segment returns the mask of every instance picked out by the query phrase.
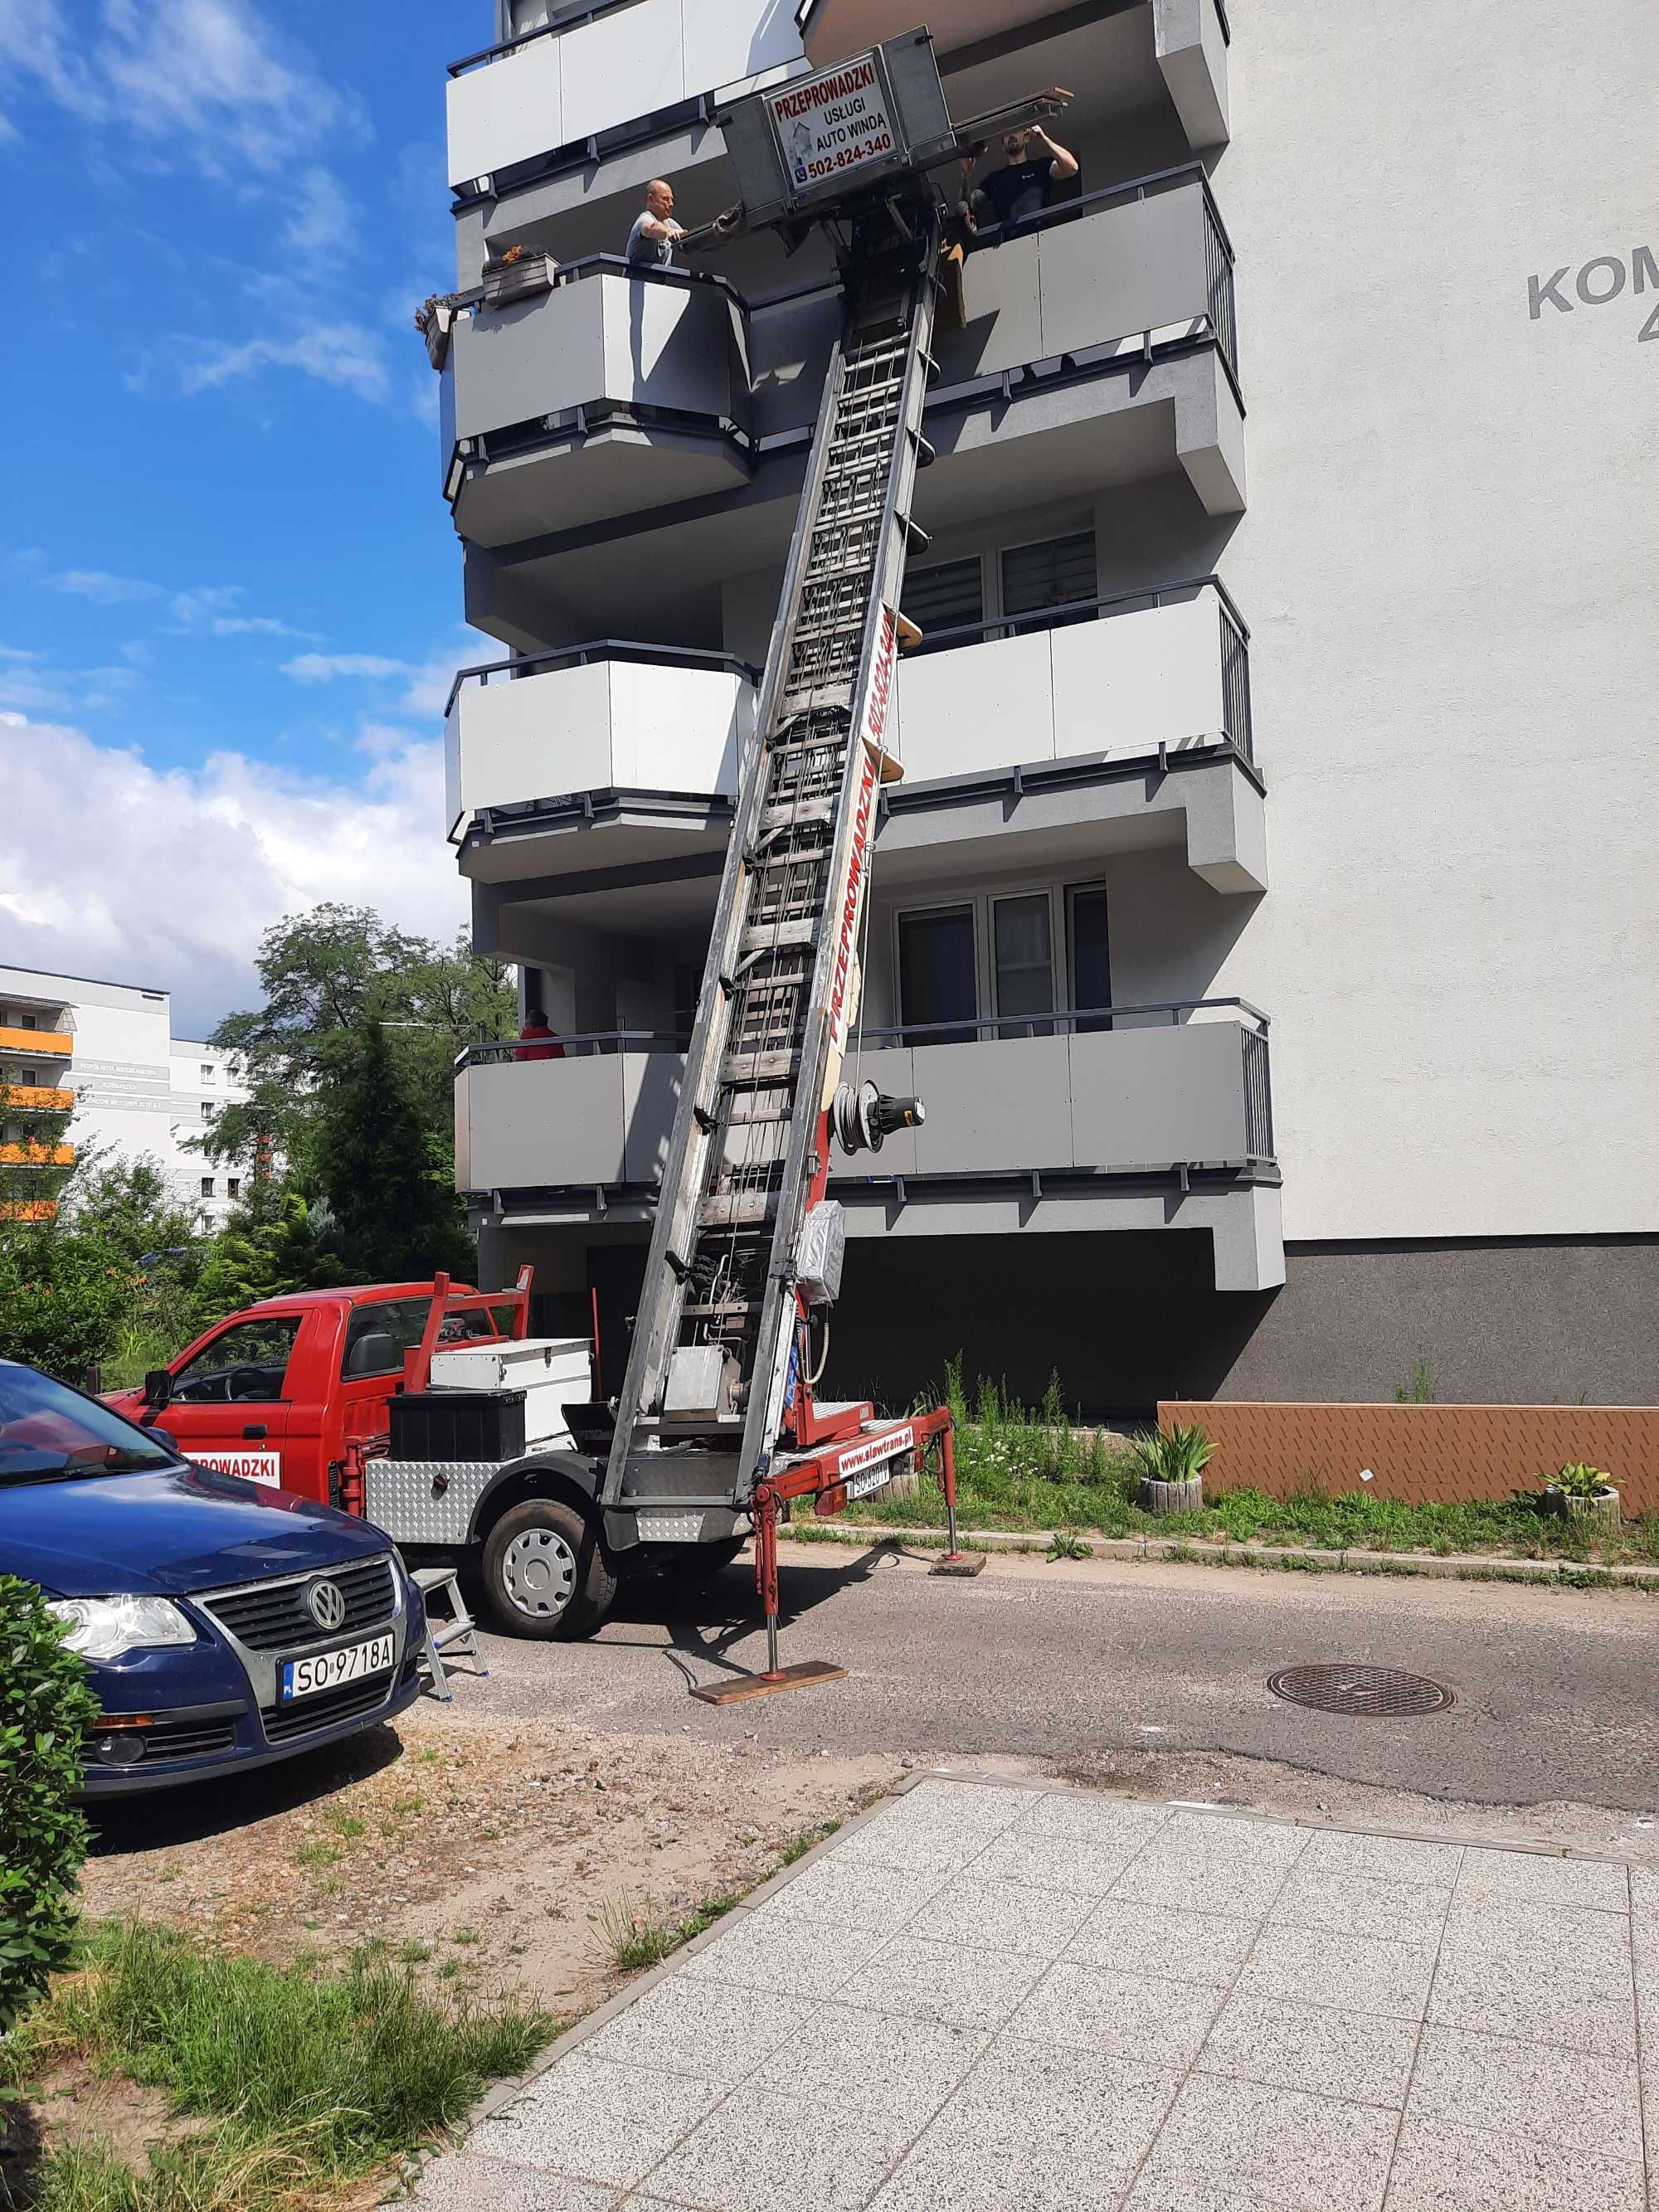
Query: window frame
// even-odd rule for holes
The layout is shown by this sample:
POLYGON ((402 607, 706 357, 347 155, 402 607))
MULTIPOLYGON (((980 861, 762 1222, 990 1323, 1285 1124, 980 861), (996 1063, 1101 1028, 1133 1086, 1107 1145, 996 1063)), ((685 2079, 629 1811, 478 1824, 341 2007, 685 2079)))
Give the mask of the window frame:
POLYGON ((996 614, 1000 637, 1029 635, 1029 629, 1018 626, 1045 627, 1045 610, 1039 609, 1012 613, 1007 608, 1004 586, 1004 564, 1009 555, 1061 544, 1067 539, 1087 535, 1094 548, 1096 597, 1099 597, 1099 536, 1092 516, 1083 528, 1051 532, 1039 538, 1024 539, 996 547, 994 564, 996 614))
POLYGON ((1112 972, 1112 902, 1109 887, 1103 878, 1095 878, 1064 885, 1066 935, 1064 951, 1066 990, 1073 1035, 1111 1030, 1114 988, 1112 972), (1105 1007, 1085 1008, 1079 1006, 1076 975, 1075 901, 1079 893, 1098 893, 1105 903, 1107 957, 1107 1000, 1105 1007), (1088 1022, 1087 1029, 1079 1029, 1079 1022, 1088 1022))
MULTIPOLYGON (((285 1388, 291 1371, 304 1319, 302 1315, 269 1316, 264 1323, 248 1320, 231 1321, 207 1340, 173 1376, 170 1403, 175 1402, 183 1407, 289 1404, 285 1388), (281 1391, 272 1398, 240 1399, 180 1396, 179 1385, 187 1378, 192 1368, 210 1358, 227 1340, 240 1331, 261 1327, 289 1328, 292 1332, 284 1359, 281 1391)), ((251 1360, 231 1363, 249 1366, 262 1364, 251 1360)))
MULTIPOLYGON (((908 1024, 902 1006, 902 925, 906 919, 966 910, 969 917, 973 956, 975 1012, 968 1024, 977 1040, 978 1010, 984 999, 981 901, 978 894, 970 893, 953 898, 929 901, 919 906, 895 905, 890 912, 893 1012, 897 1018, 894 1025, 903 1046, 908 1028, 931 1024, 908 1024)), ((942 1038, 922 1039, 922 1044, 951 1041, 942 1038)))
MULTIPOLYGON (((1079 1013, 1102 1011, 1079 1008, 1076 999, 1073 908, 1073 893, 1098 891, 1108 901, 1108 990, 1111 988, 1109 887, 1104 878, 1097 876, 1055 881, 1052 877, 1012 880, 949 898, 932 899, 915 904, 896 901, 889 910, 892 1020, 878 1026, 897 1036, 903 1045, 907 1030, 917 1026, 908 1020, 902 998, 901 927, 908 917, 969 909, 973 917, 975 997, 975 1036, 978 1042, 1018 1041, 1019 1037, 1076 1034, 1079 1013), (1040 896, 1048 899, 1051 994, 1054 1002, 1051 1013, 1003 1013, 998 1004, 994 908, 999 901, 1040 896)), ((946 1039, 919 1040, 915 1048, 946 1039)))

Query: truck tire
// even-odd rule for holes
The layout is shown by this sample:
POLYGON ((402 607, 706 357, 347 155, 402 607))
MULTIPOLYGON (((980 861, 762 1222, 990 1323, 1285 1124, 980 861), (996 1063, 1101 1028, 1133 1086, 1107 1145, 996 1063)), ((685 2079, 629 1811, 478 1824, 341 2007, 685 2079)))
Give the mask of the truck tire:
POLYGON ((498 1625, 508 1634, 532 1640, 570 1640, 592 1634, 608 1616, 618 1583, 606 1564, 595 1526, 575 1508, 558 1499, 535 1498, 510 1509, 493 1525, 483 1546, 482 1571, 485 1598, 498 1625))

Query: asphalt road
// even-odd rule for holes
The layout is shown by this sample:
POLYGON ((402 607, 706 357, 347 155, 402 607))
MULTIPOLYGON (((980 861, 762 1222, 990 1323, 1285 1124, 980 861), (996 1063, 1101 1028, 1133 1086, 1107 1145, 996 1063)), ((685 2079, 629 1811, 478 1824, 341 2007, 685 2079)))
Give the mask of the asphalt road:
POLYGON ((688 1697, 688 1684, 764 1665, 751 1569, 742 1561, 684 1602, 659 1583, 641 1589, 591 1643, 540 1644, 485 1636, 489 1680, 455 1680, 457 1712, 527 1718, 550 1711, 590 1727, 644 1733, 690 1729, 711 1738, 813 1752, 906 1751, 935 1761, 979 1754, 1068 1762, 1121 1750, 1234 1753, 1346 1780, 1485 1805, 1577 1803, 1647 1812, 1659 1801, 1659 1601, 1650 1596, 1439 1582, 1003 1557, 973 1582, 929 1577, 925 1561, 823 1547, 786 1547, 783 1660, 831 1659, 850 1670, 848 1680, 718 1709, 688 1697), (1455 1692, 1449 1712, 1396 1720, 1338 1718, 1282 1703, 1266 1686, 1275 1668, 1316 1661, 1365 1662, 1428 1675, 1455 1692))

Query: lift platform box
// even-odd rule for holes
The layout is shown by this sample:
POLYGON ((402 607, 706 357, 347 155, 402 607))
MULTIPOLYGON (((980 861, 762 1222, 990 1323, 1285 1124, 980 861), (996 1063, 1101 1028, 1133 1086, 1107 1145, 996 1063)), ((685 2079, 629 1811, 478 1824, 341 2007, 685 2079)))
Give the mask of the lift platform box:
POLYGON ((438 1348, 431 1358, 428 1392, 494 1395, 524 1393, 524 1443, 520 1449, 531 1449, 551 1442, 569 1443, 563 1408, 568 1402, 587 1402, 593 1395, 589 1346, 586 1339, 527 1339, 438 1348))

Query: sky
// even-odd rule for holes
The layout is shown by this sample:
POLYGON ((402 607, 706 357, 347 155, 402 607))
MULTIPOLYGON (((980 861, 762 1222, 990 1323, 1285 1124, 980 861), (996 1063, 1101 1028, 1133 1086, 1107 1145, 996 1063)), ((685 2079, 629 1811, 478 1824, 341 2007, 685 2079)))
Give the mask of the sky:
POLYGON ((252 956, 270 923, 327 898, 370 904, 401 926, 447 936, 467 912, 442 820, 442 707, 454 667, 503 652, 462 624, 460 554, 441 498, 435 379, 410 319, 421 299, 456 282, 443 142, 445 64, 494 35, 487 0, 0 0, 0 176, 9 311, 0 387, 9 430, 0 513, 0 962, 172 990, 176 1034, 203 1034, 228 1011, 258 1003, 252 956))

